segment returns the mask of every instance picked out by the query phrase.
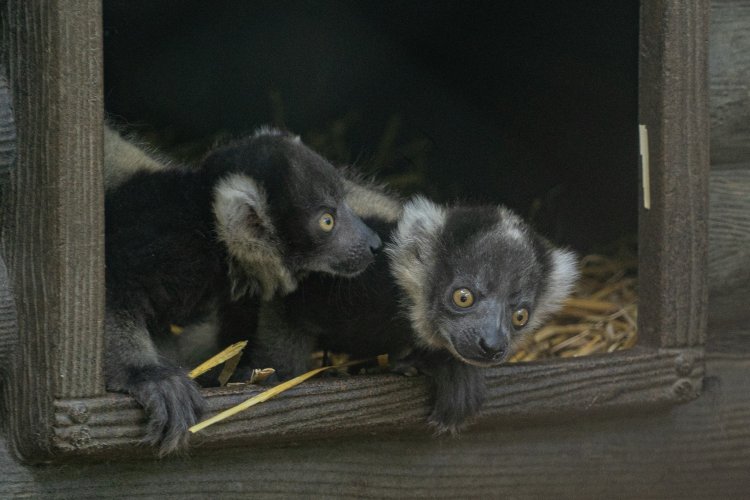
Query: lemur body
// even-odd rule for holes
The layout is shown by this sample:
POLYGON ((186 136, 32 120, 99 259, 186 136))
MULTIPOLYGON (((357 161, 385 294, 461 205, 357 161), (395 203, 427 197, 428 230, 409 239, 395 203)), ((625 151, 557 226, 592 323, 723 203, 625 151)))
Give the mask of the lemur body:
POLYGON ((385 253, 377 257, 375 264, 355 279, 340 279, 318 275, 311 276, 293 293, 278 301, 263 306, 254 349, 255 365, 275 366, 282 379, 306 370, 311 349, 316 347, 360 357, 389 353, 394 362, 409 361, 431 377, 432 407, 429 421, 439 431, 455 432, 480 409, 485 396, 483 367, 499 364, 506 359, 515 341, 538 326, 567 296, 577 275, 574 256, 571 252, 555 248, 535 233, 513 213, 502 207, 440 207, 420 197, 406 204, 398 219, 364 218, 387 243, 385 253))
POLYGON ((263 130, 253 136, 212 151, 196 169, 172 166, 136 147, 131 150, 117 134, 105 136, 107 191, 105 205, 106 303, 106 376, 108 389, 131 393, 144 407, 149 417, 148 440, 159 445, 163 454, 186 446, 188 427, 197 422, 205 403, 194 382, 188 379, 178 359, 169 359, 169 351, 158 347, 169 343, 169 324, 191 324, 216 318, 223 339, 248 338, 255 325, 258 301, 293 292, 301 278, 311 271, 351 277, 368 267, 382 242, 344 202, 346 181, 336 169, 294 137, 274 130, 263 130))

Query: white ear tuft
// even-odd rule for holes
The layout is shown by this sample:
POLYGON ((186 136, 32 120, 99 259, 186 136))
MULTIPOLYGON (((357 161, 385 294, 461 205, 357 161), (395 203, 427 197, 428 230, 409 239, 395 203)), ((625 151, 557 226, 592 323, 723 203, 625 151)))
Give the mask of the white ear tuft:
POLYGON ((297 284, 291 273, 284 263, 278 239, 269 213, 265 191, 251 178, 242 174, 232 174, 220 180, 214 190, 214 213, 218 238, 226 245, 229 256, 229 275, 232 287, 232 298, 235 300, 246 294, 259 294, 265 300, 271 299, 276 292, 287 294, 295 289, 297 284))
POLYGON ((426 286, 434 259, 435 249, 439 243, 440 234, 446 219, 445 209, 420 196, 408 201, 404 207, 398 224, 393 234, 392 241, 386 246, 386 251, 390 258, 391 272, 397 283, 404 292, 408 302, 407 307, 412 325, 420 339, 426 344, 436 346, 438 334, 430 324, 428 317, 428 291, 426 286))
POLYGON ((149 172, 156 172, 175 168, 166 158, 162 158, 151 149, 131 138, 125 138, 109 125, 105 123, 103 140, 104 148, 103 170, 105 190, 115 189, 126 182, 137 173, 142 171, 149 172))
POLYGON ((548 254, 550 269, 546 285, 539 298, 537 309, 534 314, 533 325, 529 325, 529 330, 536 328, 552 314, 556 312, 562 307, 563 303, 573 290, 579 276, 578 261, 576 254, 569 250, 556 248, 550 250, 548 254))
POLYGON ((444 209, 436 204, 421 196, 416 196, 407 202, 403 209, 401 218, 396 229, 395 239, 400 247, 401 246, 420 243, 424 240, 431 240, 437 237, 445 222, 446 214, 444 209))
MULTIPOLYGON (((253 138, 256 138, 264 136, 285 136, 290 135, 285 132, 271 125, 262 125, 256 129, 252 135, 253 138)), ((299 139, 297 136, 295 139, 299 139)))
MULTIPOLYGON (((394 222, 398 220, 402 210, 402 202, 388 193, 384 188, 373 183, 362 180, 357 178, 351 179, 344 177, 344 184, 346 191, 346 202, 356 215, 362 218, 373 217, 390 222, 394 222)), ((348 171, 344 171, 345 174, 352 175, 348 171)))
POLYGON ((562 249, 554 249, 551 254, 552 266, 552 271, 550 277, 550 283, 548 287, 551 299, 560 304, 571 293, 576 282, 579 276, 577 257, 575 253, 571 251, 562 249))

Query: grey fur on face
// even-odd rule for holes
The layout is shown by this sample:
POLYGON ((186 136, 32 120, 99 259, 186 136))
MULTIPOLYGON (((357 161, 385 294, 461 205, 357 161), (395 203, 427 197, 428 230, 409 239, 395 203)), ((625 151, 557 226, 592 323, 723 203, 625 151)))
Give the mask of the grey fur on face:
POLYGON ((559 308, 562 301, 569 293, 577 277, 574 253, 554 247, 531 231, 516 215, 501 206, 494 211, 474 208, 443 208, 419 196, 406 204, 392 240, 386 250, 390 257, 391 272, 405 295, 405 308, 420 344, 425 348, 446 349, 463 362, 480 366, 489 366, 502 362, 510 352, 513 343, 527 332, 534 330, 553 312, 559 308), (470 307, 456 306, 451 295, 459 290, 466 290, 473 297, 470 307), (528 316, 524 325, 513 324, 512 314, 523 309, 528 316))

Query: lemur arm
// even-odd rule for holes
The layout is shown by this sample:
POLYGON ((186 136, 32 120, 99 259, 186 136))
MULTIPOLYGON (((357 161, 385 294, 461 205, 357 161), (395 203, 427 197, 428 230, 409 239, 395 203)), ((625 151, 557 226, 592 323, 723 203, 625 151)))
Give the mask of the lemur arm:
POLYGON ((158 354, 142 317, 123 311, 115 311, 107 309, 105 321, 106 335, 107 390, 130 393, 144 408, 149 420, 145 440, 150 445, 158 445, 161 456, 187 447, 189 436, 188 428, 197 423, 205 407, 205 402, 195 382, 188 378, 186 372, 158 354))
POLYGON ((457 359, 447 351, 425 351, 418 355, 420 359, 414 364, 417 368, 428 376, 430 380, 430 387, 431 409, 428 419, 429 424, 434 427, 438 434, 448 433, 455 434, 468 424, 470 419, 480 411, 486 396, 485 375, 483 368, 467 364, 457 359))

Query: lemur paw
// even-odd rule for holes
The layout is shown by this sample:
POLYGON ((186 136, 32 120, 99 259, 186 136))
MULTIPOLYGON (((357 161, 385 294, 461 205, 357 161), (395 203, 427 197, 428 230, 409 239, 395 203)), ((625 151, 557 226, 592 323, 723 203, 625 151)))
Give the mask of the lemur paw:
POLYGON ((128 390, 144 408, 148 419, 147 430, 144 442, 153 446, 158 446, 160 457, 172 453, 186 450, 189 443, 189 428, 198 422, 205 408, 206 404, 196 383, 187 377, 183 371, 176 368, 159 366, 140 369, 131 376, 128 390))
POLYGON ((432 410, 428 418, 428 422, 435 430, 436 434, 448 434, 455 435, 466 427, 481 410, 485 399, 484 375, 481 369, 467 365, 456 363, 446 363, 437 372, 433 378, 433 387, 432 410))
POLYGON ((481 405, 471 409, 467 408, 458 409, 454 408, 444 408, 434 407, 428 418, 428 424, 434 431, 435 435, 445 435, 456 436, 467 427, 471 419, 480 410, 481 405))

